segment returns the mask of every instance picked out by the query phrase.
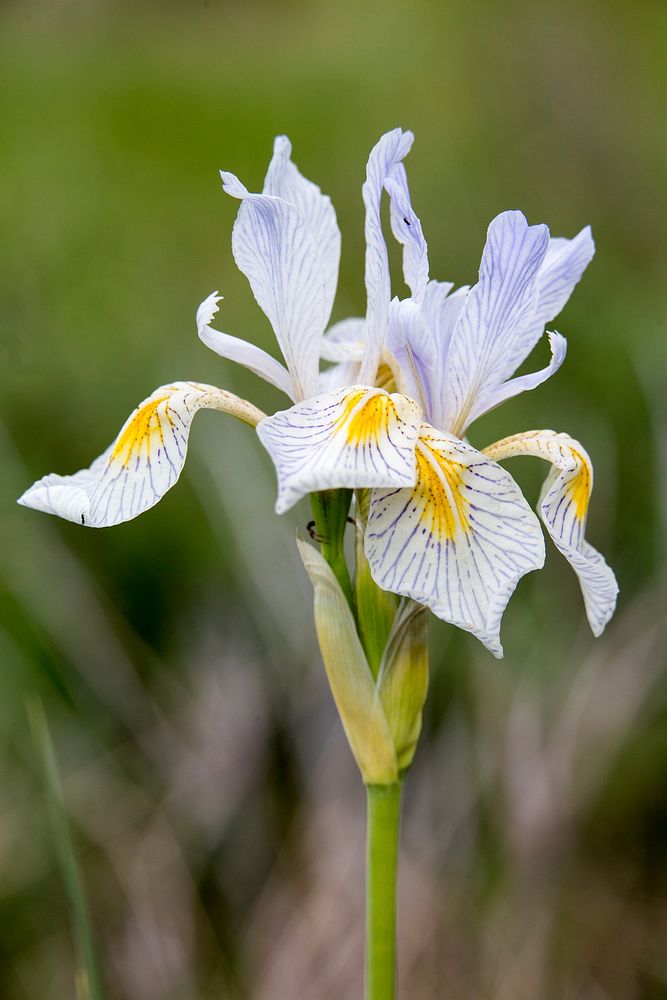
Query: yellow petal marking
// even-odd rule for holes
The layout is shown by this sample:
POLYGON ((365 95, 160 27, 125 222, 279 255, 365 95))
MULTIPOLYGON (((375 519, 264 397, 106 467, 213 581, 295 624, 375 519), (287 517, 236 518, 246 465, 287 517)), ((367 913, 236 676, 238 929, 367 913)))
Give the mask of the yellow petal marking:
POLYGON ((375 381, 377 387, 382 388, 391 393, 397 391, 397 386, 394 372, 388 363, 383 361, 379 366, 377 375, 375 381))
POLYGON ((337 421, 339 427, 346 426, 347 438, 347 444, 357 448, 378 443, 381 433, 387 433, 390 417, 396 417, 396 408, 392 399, 384 393, 379 393, 372 395, 364 401, 364 397, 368 396, 368 390, 362 389, 352 393, 346 402, 343 411, 337 421))
POLYGON ((429 446, 429 437, 421 437, 417 445, 416 454, 418 473, 418 479, 414 494, 422 509, 420 520, 429 533, 440 541, 455 539, 458 533, 468 533, 471 529, 468 513, 469 502, 463 494, 462 489, 464 485, 464 465, 447 458, 429 446))
MULTIPOLYGON (((109 461, 120 461, 124 466, 128 467, 135 452, 140 453, 145 444, 147 457, 150 455, 152 441, 155 436, 159 437, 160 443, 164 444, 164 437, 161 420, 161 415, 157 412, 160 405, 170 399, 169 394, 155 399, 150 399, 138 408, 120 434, 114 446, 109 461)), ((169 423, 173 427, 173 422, 166 407, 163 413, 169 423)))
POLYGON ((545 459, 561 470, 566 475, 571 473, 571 478, 563 484, 563 492, 572 502, 574 514, 579 521, 585 520, 593 485, 593 479, 591 462, 582 446, 567 435, 549 430, 540 430, 521 433, 505 438, 483 449, 484 453, 496 461, 528 454, 545 459))
POLYGON ((573 478, 567 483, 566 490, 574 505, 576 517, 582 521, 586 516, 592 488, 592 481, 590 464, 587 458, 573 447, 570 452, 579 466, 573 478))

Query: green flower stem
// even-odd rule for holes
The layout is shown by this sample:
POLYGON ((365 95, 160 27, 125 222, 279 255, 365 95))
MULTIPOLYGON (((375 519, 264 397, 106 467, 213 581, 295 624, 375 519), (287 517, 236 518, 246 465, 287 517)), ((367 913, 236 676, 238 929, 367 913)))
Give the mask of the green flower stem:
POLYGON ((397 882, 401 805, 403 780, 389 785, 367 785, 366 915, 366 945, 365 1000, 395 1000, 396 980, 396 934, 397 882))
POLYGON ((344 536, 352 495, 352 491, 340 489, 310 494, 311 506, 323 556, 331 567, 354 614, 355 612, 354 597, 350 575, 344 552, 344 536))

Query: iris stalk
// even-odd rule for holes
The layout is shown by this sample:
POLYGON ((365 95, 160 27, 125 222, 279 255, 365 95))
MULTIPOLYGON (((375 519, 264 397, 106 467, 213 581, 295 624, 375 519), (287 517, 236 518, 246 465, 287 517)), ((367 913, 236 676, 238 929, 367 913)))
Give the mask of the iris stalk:
POLYGON ((388 785, 367 785, 366 896, 366 931, 365 1000, 394 1000, 396 993, 396 965, 397 885, 400 825, 403 779, 388 785))

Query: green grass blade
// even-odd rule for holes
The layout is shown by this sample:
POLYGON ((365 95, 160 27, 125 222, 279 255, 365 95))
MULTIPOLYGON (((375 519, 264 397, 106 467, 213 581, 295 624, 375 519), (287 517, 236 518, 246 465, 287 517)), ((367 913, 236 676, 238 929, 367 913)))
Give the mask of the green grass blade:
POLYGON ((71 832, 63 801, 56 759, 42 703, 36 699, 29 702, 26 707, 33 736, 41 761, 44 776, 46 796, 56 852, 61 869, 68 898, 77 957, 77 966, 75 977, 77 1000, 103 1000, 104 994, 87 901, 77 861, 71 832))

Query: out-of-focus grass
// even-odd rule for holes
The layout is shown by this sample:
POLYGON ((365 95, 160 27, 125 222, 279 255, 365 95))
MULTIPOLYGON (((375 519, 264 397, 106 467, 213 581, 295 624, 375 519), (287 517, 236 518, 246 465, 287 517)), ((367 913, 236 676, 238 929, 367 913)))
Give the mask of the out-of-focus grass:
MULTIPOLYGON (((564 236, 591 222, 599 254, 556 327, 569 338, 569 358, 555 378, 474 426, 475 445, 535 425, 565 429, 585 442, 597 467, 589 533, 617 570, 623 593, 618 617, 601 641, 589 637, 574 577, 552 548, 544 571, 522 582, 505 618, 505 661, 492 661, 473 640, 439 624, 433 630, 434 671, 424 740, 409 787, 403 871, 402 975, 410 1000, 445 996, 645 999, 665 994, 667 694, 664 681, 665 409, 667 138, 664 121, 667 10, 661 0, 641 4, 511 3, 211 3, 6 3, 0 14, 0 230, 3 240, 0 366, 0 658, 0 993, 9 999, 71 996, 73 964, 67 917, 23 708, 25 694, 40 693, 50 718, 113 997, 151 999, 357 996, 360 986, 362 796, 334 715, 314 647, 308 585, 294 555, 293 530, 309 518, 305 506, 281 521, 273 516, 273 474, 249 431, 214 413, 197 417, 185 477, 153 512, 107 532, 85 531, 13 506, 16 495, 44 471, 79 469, 107 445, 132 407, 164 380, 194 378, 226 385, 267 409, 281 405, 274 391, 205 351, 194 336, 194 308, 215 287, 224 293, 219 325, 273 350, 269 328, 231 259, 230 234, 236 206, 219 190, 218 166, 258 185, 277 131, 291 135, 298 164, 334 198, 345 240, 336 318, 363 311, 361 183, 367 151, 382 131, 399 123, 418 135, 409 163, 413 199, 429 241, 433 275, 462 282, 473 280, 487 223, 498 210, 516 206, 564 236)), ((536 500, 544 469, 518 460, 512 471, 536 500)))

